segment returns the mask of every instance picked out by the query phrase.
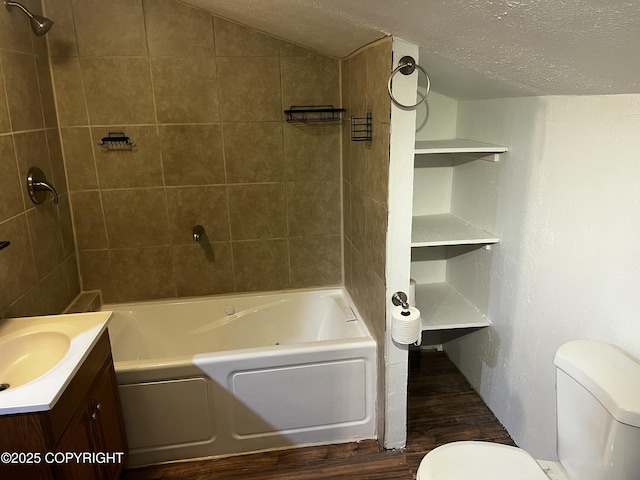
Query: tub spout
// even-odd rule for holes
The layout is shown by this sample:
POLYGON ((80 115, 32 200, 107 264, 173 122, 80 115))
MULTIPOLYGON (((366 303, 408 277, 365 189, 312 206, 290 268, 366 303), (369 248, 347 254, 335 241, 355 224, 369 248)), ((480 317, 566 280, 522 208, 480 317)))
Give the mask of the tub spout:
POLYGON ((193 228, 192 233, 194 242, 199 243, 201 240, 202 236, 204 233, 204 227, 201 225, 195 225, 193 228))

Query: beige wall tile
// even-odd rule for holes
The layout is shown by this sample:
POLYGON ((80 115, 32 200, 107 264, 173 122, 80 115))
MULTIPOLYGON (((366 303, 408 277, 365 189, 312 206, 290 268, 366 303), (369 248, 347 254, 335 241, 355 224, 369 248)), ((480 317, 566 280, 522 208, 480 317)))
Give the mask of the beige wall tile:
POLYGON ((288 108, 292 105, 329 105, 340 106, 339 77, 339 64, 337 60, 321 56, 314 57, 285 57, 281 58, 282 77, 283 107, 288 108))
POLYGON ((167 56, 179 57, 196 56, 213 56, 215 51, 214 47, 213 20, 211 15, 206 12, 172 0, 144 0, 143 3, 145 16, 149 53, 152 57, 167 56))
POLYGON ((0 17, 0 48, 26 53, 33 54, 32 38, 33 34, 29 24, 29 20, 18 8, 14 8, 12 12, 8 12, 3 5, 0 17))
POLYGON ((45 311, 45 306, 40 301, 40 290, 37 284, 35 285, 11 304, 8 308, 4 308, 2 312, 2 318, 8 318, 45 315, 49 313, 45 311))
POLYGON ((47 57, 37 56, 39 57, 35 57, 36 65, 36 69, 38 77, 39 89, 42 105, 44 123, 47 128, 54 128, 58 125, 53 89, 51 73, 49 65, 49 61, 47 57))
POLYGON ((75 239, 73 229, 73 223, 70 205, 70 199, 68 194, 63 194, 59 196, 58 213, 60 224, 60 232, 62 237, 64 256, 64 258, 68 258, 74 254, 76 250, 75 245, 75 239))
POLYGON ((333 285, 340 284, 342 279, 341 272, 341 240, 339 235, 333 236, 303 237, 291 238, 289 243, 290 255, 290 263, 291 287, 298 288, 314 286, 333 285))
POLYGON ((152 92, 148 59, 132 57, 102 57, 98 58, 81 58, 80 62, 83 82, 87 96, 87 103, 90 121, 94 125, 148 124, 155 123, 156 118, 152 92))
POLYGON ((228 207, 226 187, 222 186, 202 186, 198 187, 166 188, 169 223, 169 228, 172 244, 184 244, 193 245, 193 226, 202 225, 205 231, 200 244, 229 240, 229 228, 228 207))
POLYGON ((79 269, 82 286, 83 291, 93 290, 97 289, 101 291, 104 302, 114 302, 117 300, 110 260, 109 250, 99 250, 81 251, 79 252, 79 269))
POLYGON ((108 238, 110 248, 136 247, 158 245, 169 245, 167 210, 164 189, 160 188, 146 189, 106 190, 101 193, 108 238))
POLYGON ((338 125, 309 126, 301 128, 292 124, 284 124, 284 154, 286 174, 286 179, 291 181, 310 180, 321 180, 338 179, 340 175, 340 139, 341 131, 338 125))
POLYGON ((59 220, 57 207, 50 197, 48 200, 34 208, 27 211, 27 218, 35 262, 38 279, 41 280, 50 273, 62 263, 64 259, 64 255, 61 232, 61 228, 59 220))
POLYGON ((67 258, 65 262, 65 266, 67 273, 67 279, 69 291, 70 298, 72 300, 79 295, 81 290, 79 274, 76 256, 75 254, 67 258))
POLYGON ((34 57, 30 55, 3 50, 1 54, 9 114, 13 130, 27 130, 43 128, 43 113, 39 93, 38 77, 34 57))
MULTIPOLYGON (((26 188, 26 181, 30 167, 37 167, 41 169, 49 181, 53 179, 46 136, 44 130, 34 131, 14 134, 14 143, 23 193, 26 209, 34 207, 26 188)), ((48 200, 52 196, 48 194, 48 200)))
POLYGON ((367 50, 367 73, 366 77, 367 81, 367 104, 368 108, 373 114, 374 121, 379 122, 390 123, 391 107, 391 102, 388 94, 386 82, 384 80, 388 76, 392 69, 392 43, 390 38, 388 41, 373 46, 367 50))
POLYGON ((343 188, 342 195, 342 199, 343 203, 342 206, 343 228, 343 233, 346 239, 351 239, 352 235, 351 228, 351 185, 347 182, 343 182, 342 187, 343 188))
POLYGON ((119 302, 172 297, 176 296, 175 278, 173 274, 171 248, 167 247, 156 247, 110 250, 110 257, 116 291, 116 297, 119 302))
POLYGON ((58 194, 62 194, 68 192, 68 187, 66 177, 66 172, 60 137, 60 133, 58 129, 46 129, 46 136, 52 172, 52 178, 49 180, 53 182, 58 194))
POLYGON ((67 269, 65 264, 61 263, 58 267, 49 274, 39 283, 38 287, 39 291, 38 302, 40 306, 47 314, 60 313, 69 305, 73 298, 70 292, 67 276, 67 269))
POLYGON ((4 75, 0 69, 0 105, 2 105, 2 108, 0 108, 0 133, 9 132, 11 131, 11 127, 8 109, 6 108, 7 102, 7 98, 5 92, 5 88, 4 75))
POLYGON ((163 175, 157 126, 116 126, 107 128, 101 127, 91 128, 91 134, 100 188, 108 189, 115 188, 144 187, 163 186, 163 175), (103 148, 97 145, 103 137, 107 137, 109 132, 122 131, 136 144, 132 149, 115 149, 103 148))
POLYGON ((320 54, 315 51, 302 46, 297 45, 288 41, 280 40, 280 55, 284 57, 287 56, 298 56, 296 57, 305 56, 319 56, 320 54))
POLYGON ((365 261, 369 264, 372 271, 380 278, 385 278, 386 242, 387 220, 387 210, 385 206, 382 206, 372 201, 368 201, 366 206, 365 217, 366 215, 365 226, 365 261))
POLYGON ((91 134, 88 127, 61 128, 62 146, 64 151, 68 182, 68 188, 72 191, 79 191, 83 190, 94 189, 98 187, 91 134))
MULTIPOLYGON (((283 122, 282 93, 314 103, 339 102, 338 61, 211 15, 174 0, 47 0, 48 13, 59 12, 58 32, 50 37, 54 81, 68 178, 83 287, 103 289, 106 302, 235 291, 287 288, 294 271, 289 269, 289 227, 306 235, 340 237, 340 128, 299 130, 283 122), (132 151, 104 151, 94 144, 108 132, 123 130, 137 145, 132 151), (92 20, 122 11, 131 6, 120 26, 92 20), (193 244, 192 228, 196 223, 205 226, 205 242, 193 244), (291 182, 289 206, 284 180, 291 182), (152 264, 162 250, 165 254, 163 262, 152 264), (200 268, 208 273, 199 277, 191 274, 200 268), (104 282, 94 272, 104 272, 104 282), (281 59, 290 71, 281 70, 281 59), (163 279, 164 285, 155 284, 157 278, 163 279), (328 180, 329 191, 321 186, 328 180)), ((296 239, 297 285, 320 285, 342 276, 340 264, 330 273, 335 253, 322 244, 313 268, 307 271, 302 266, 317 239, 296 239)), ((69 254, 68 209, 62 197, 60 219, 65 257, 69 254)), ((50 171, 60 177, 59 158, 52 152, 50 171)), ((55 140, 49 138, 50 149, 56 150, 55 140)))
POLYGON ((158 120, 159 123, 208 123, 220 121, 216 67, 214 58, 156 58, 151 60, 151 68, 158 120))
POLYGON ((11 240, 11 245, 1 252, 3 259, 0 263, 0 298, 0 306, 4 311, 15 300, 37 284, 36 271, 26 218, 26 215, 20 215, 0 224, 0 238, 11 240))
POLYGON ((76 38, 76 33, 73 16, 73 12, 71 4, 71 0, 47 0, 45 5, 46 9, 46 16, 55 20, 55 28, 49 31, 46 36, 49 43, 50 56, 54 57, 74 57, 78 55, 78 51, 76 38))
POLYGON ((88 114, 79 62, 77 58, 55 57, 51 57, 51 67, 53 78, 55 85, 58 119, 61 126, 71 126, 88 125, 88 114))
POLYGON ((364 117, 368 109, 366 92, 367 84, 366 73, 364 76, 361 72, 368 72, 367 67, 367 57, 366 52, 361 52, 350 59, 351 67, 351 72, 355 72, 350 77, 350 95, 351 115, 355 115, 357 117, 364 117))
POLYGON ((221 129, 219 125, 171 125, 160 127, 160 139, 165 180, 166 185, 195 185, 224 183, 224 168, 221 129))
POLYGON ((269 35, 265 34, 253 29, 218 17, 214 17, 214 27, 216 46, 216 54, 218 57, 235 56, 241 57, 262 56, 268 56, 275 57, 279 55, 280 51, 279 40, 269 35))
POLYGON ((288 228, 290 236, 332 235, 340 233, 341 214, 340 209, 340 183, 338 179, 334 181, 306 182, 289 182, 286 189, 287 195, 288 228))
POLYGON ((351 185, 351 211, 350 215, 351 225, 351 235, 350 239, 354 247, 362 252, 364 251, 365 239, 365 213, 366 199, 364 194, 365 193, 351 185))
POLYGON ((376 134, 373 138, 371 146, 366 159, 365 183, 367 187, 367 195, 381 205, 387 206, 388 200, 389 164, 389 148, 390 124, 384 123, 376 122, 375 128, 376 134))
POLYGON ((0 136, 0 222, 25 210, 25 206, 21 185, 23 181, 19 174, 12 138, 10 135, 0 136))
POLYGON ((70 196, 72 207, 72 214, 78 250, 93 249, 104 249, 108 247, 104 218, 99 191, 84 191, 82 192, 71 192, 70 196))
POLYGON ((231 254, 231 248, 229 243, 185 245, 172 246, 173 264, 177 292, 177 296, 185 296, 206 295, 233 292, 234 288, 233 277, 233 270, 231 254))
POLYGON ((285 191, 284 184, 280 183, 268 184, 234 185, 228 186, 229 204, 229 210, 232 240, 241 240, 265 238, 274 238, 285 237, 287 233, 286 216, 285 191))
POLYGON ((341 62, 341 84, 342 106, 346 111, 344 115, 344 120, 341 127, 342 133, 342 176, 345 181, 350 181, 350 169, 351 135, 350 120, 353 113, 351 106, 351 60, 348 59, 341 62))
POLYGON ((278 57, 218 57, 217 62, 220 93, 220 101, 221 113, 223 121, 246 121, 249 110, 251 119, 255 121, 280 121, 283 117, 280 84, 280 62, 278 57))
POLYGON ((282 181, 284 177, 283 146, 283 129, 282 122, 255 122, 251 123, 232 123, 224 125, 224 147, 227 179, 228 183, 240 183, 282 181))
POLYGON ((235 291, 265 291, 285 289, 289 287, 288 249, 287 240, 263 240, 259 241, 233 242, 233 257, 235 273, 235 291))
POLYGON ((144 21, 141 0, 72 0, 72 4, 78 44, 79 56, 138 56, 147 54, 144 21))

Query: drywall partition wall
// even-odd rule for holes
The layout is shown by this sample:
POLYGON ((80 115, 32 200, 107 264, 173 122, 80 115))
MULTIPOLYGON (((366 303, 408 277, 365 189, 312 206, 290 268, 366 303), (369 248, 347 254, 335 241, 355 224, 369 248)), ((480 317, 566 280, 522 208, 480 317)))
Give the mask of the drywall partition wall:
MULTIPOLYGON (((422 141, 446 139, 456 138, 456 131, 457 101, 446 96, 442 95, 435 91, 431 90, 427 97, 427 99, 416 108, 416 128, 415 141, 422 141)), ((420 73, 418 91, 421 96, 427 91, 425 87, 426 81, 423 75, 420 73)), ((419 62, 422 67, 429 71, 429 65, 423 62, 419 62)))
MULTIPOLYGON (((391 126, 389 178, 389 207, 386 262, 386 296, 387 318, 385 352, 386 376, 385 407, 385 429, 384 444, 385 448, 400 448, 406 445, 407 386, 408 366, 408 346, 395 343, 391 335, 393 305, 390 299, 396 291, 408 293, 411 262, 411 227, 412 213, 411 209, 414 166, 416 112, 412 109, 403 109, 392 103, 391 110, 391 126)), ((393 89, 394 97, 403 104, 409 105, 416 100, 417 82, 416 75, 396 75, 393 80, 393 89)), ((400 59, 407 54, 419 61, 417 46, 394 36, 393 43, 393 68, 397 68, 400 59)))
MULTIPOLYGON (((46 37, 36 37, 31 30, 28 19, 15 8, 11 14, 3 8, 0 12, 0 82, 2 86, 0 96, 0 241, 10 241, 10 246, 0 251, 0 317, 41 315, 60 313, 79 293, 79 284, 69 202, 48 61, 46 37), (59 193, 59 203, 55 205, 50 193, 44 203, 37 206, 32 203, 26 191, 26 179, 31 166, 40 168, 59 193)), ((40 2, 30 2, 27 6, 35 13, 42 14, 40 2)))
POLYGON ((564 342, 580 338, 591 338, 613 343, 640 358, 640 298, 637 294, 640 288, 640 228, 636 219, 640 216, 640 157, 637 146, 640 142, 640 95, 576 97, 540 97, 458 102, 458 136, 509 145, 509 152, 501 162, 497 182, 495 233, 501 239, 493 254, 488 314, 493 326, 444 345, 446 349, 519 445, 539 458, 555 458, 555 371, 552 361, 556 349, 564 342))
POLYGON ((100 289, 106 302, 244 291, 274 290, 342 283, 340 179, 340 125, 311 126, 307 128, 285 122, 284 110, 294 105, 340 104, 339 61, 172 0, 47 0, 48 15, 57 21, 49 36, 53 76, 79 256, 83 289, 100 289), (96 144, 111 132, 124 132, 136 144, 132 150, 99 148, 96 144), (205 228, 199 245, 193 242, 192 227, 199 224, 205 228))

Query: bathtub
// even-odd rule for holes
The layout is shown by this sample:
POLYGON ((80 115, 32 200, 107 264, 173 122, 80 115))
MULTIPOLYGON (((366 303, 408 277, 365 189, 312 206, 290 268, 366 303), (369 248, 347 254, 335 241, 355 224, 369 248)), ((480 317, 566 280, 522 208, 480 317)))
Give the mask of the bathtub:
POLYGON ((128 466, 132 467, 178 460, 236 454, 295 446, 344 442, 375 437, 376 344, 345 290, 336 288, 224 296, 215 296, 121 304, 107 304, 101 309, 114 311, 109 330, 130 451, 128 466))

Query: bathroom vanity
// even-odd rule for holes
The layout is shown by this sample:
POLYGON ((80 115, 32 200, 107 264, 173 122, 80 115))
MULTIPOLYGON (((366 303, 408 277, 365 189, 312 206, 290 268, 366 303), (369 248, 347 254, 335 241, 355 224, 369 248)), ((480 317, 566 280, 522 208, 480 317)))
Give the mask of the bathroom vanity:
MULTIPOLYGON (((124 465, 127 447, 123 418, 119 400, 106 321, 100 328, 92 332, 96 338, 90 341, 87 350, 82 356, 83 360, 77 363, 63 386, 55 396, 54 404, 49 408, 34 406, 24 408, 38 411, 11 413, 9 408, 0 411, 0 478, 31 479, 76 479, 81 478, 107 480, 120 478, 124 465)), ((58 374, 52 370, 40 378, 53 377, 58 374)), ((26 404, 34 395, 25 395, 26 404)), ((70 350, 76 346, 72 340, 70 350)), ((39 379, 30 383, 36 386, 39 379)), ((45 380, 41 389, 46 389, 45 380)), ((64 360, 58 364, 64 366, 64 360)))

